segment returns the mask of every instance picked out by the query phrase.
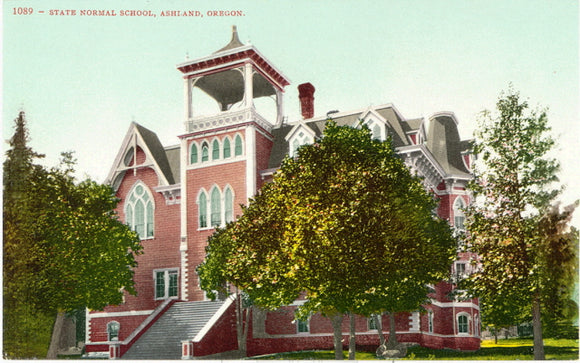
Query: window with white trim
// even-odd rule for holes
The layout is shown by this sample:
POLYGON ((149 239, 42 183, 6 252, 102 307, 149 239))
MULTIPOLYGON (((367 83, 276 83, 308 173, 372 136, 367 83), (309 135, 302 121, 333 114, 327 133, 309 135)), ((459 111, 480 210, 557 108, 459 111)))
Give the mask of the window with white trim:
POLYGON ((465 229, 464 225, 465 217, 464 211, 465 207, 465 203, 462 197, 458 196, 455 200, 453 207, 454 219, 454 228, 458 230, 463 230, 465 229))
POLYGON ((236 135, 234 141, 234 154, 235 156, 239 156, 243 155, 243 145, 242 138, 240 135, 236 135))
POLYGON ((138 182, 129 194, 125 203, 125 216, 127 225, 139 235, 141 239, 152 238, 154 235, 154 208, 153 199, 148 188, 142 183, 142 182, 138 182))
POLYGON ((228 186, 225 190, 224 203, 224 209, 225 213, 224 215, 225 219, 225 223, 228 223, 233 221, 233 193, 232 189, 228 186))
POLYGON ((227 158, 231 157, 231 143, 229 137, 226 137, 223 142, 223 158, 227 158))
POLYGON ((166 269, 162 270, 154 270, 155 299, 157 300, 161 299, 176 298, 178 295, 178 269, 166 269))
POLYGON ((378 140, 383 141, 386 139, 385 126, 383 123, 374 120, 370 118, 366 120, 365 119, 364 124, 370 129, 372 136, 372 138, 378 140))
POLYGON ((201 149, 201 160, 202 162, 206 162, 209 161, 209 147, 208 143, 204 141, 202 144, 201 149))
POLYGON ((300 333, 308 333, 309 331, 309 320, 297 320, 297 332, 300 333))
POLYGON ((218 160, 220 156, 220 145, 218 140, 216 138, 212 143, 212 160, 218 160))
POLYGON ((313 143, 313 139, 311 135, 308 133, 302 130, 301 130, 295 135, 294 135, 290 141, 290 156, 293 157, 297 156, 297 151, 301 146, 313 143))
POLYGON ((210 203, 211 213, 211 226, 214 227, 222 225, 221 212, 221 194, 218 188, 214 187, 211 192, 211 199, 210 203))
POLYGON ((120 323, 116 321, 112 321, 107 324, 107 331, 108 341, 118 341, 119 339, 120 323))
POLYGON ((455 273, 457 281, 458 281, 466 277, 467 275, 467 266, 465 262, 456 262, 455 265, 455 273))
POLYGON ((198 162, 198 148, 196 143, 192 143, 190 149, 190 164, 194 164, 198 162))
POLYGON ((469 315, 466 313, 461 313, 457 315, 457 328, 458 333, 463 334, 468 334, 469 332, 469 315))
POLYGON ((199 228, 207 228, 208 226, 207 205, 208 207, 207 199, 207 195, 205 191, 201 191, 198 198, 199 224, 199 228))
POLYGON ((378 328, 377 319, 379 319, 381 317, 375 314, 372 314, 367 320, 368 331, 369 330, 377 330, 378 328))
POLYGON ((432 310, 428 310, 428 331, 429 333, 433 333, 434 314, 432 310))

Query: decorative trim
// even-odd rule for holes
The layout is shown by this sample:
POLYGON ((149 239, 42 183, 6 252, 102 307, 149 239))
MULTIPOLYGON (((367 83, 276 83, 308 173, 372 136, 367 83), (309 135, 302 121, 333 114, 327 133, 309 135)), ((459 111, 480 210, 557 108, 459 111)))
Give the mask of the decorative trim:
POLYGON ((230 295, 218 310, 210 319, 198 333, 192 341, 195 342, 200 342, 213 326, 221 317, 236 299, 238 294, 234 294, 230 295))
POLYGON ((130 316, 135 316, 148 315, 152 314, 155 310, 130 310, 132 311, 116 312, 109 312, 93 313, 89 313, 88 320, 95 318, 121 317, 130 316))

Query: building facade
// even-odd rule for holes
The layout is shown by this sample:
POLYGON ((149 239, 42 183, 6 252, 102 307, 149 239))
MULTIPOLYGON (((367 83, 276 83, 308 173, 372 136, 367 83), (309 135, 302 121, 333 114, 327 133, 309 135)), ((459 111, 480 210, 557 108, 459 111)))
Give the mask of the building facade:
MULTIPOLYGON (((322 134, 327 116, 316 117, 314 110, 314 86, 307 82, 298 86, 302 119, 289 123, 284 117, 284 90, 290 83, 287 77, 265 58, 254 46, 240 43, 235 28, 230 43, 211 55, 176 65, 184 81, 184 133, 178 136, 179 145, 164 147, 154 132, 136 123, 130 125, 107 179, 121 200, 117 214, 140 235, 144 249, 134 275, 138 296, 126 295, 123 304, 87 313, 86 350, 89 356, 107 355, 111 358, 152 359, 171 359, 205 357, 237 349, 234 307, 231 299, 211 303, 200 288, 195 268, 203 261, 208 237, 219 227, 241 215, 241 206, 270 180, 286 155, 293 156, 299 146, 311 143, 322 134), (212 101, 215 108, 206 115, 201 115, 205 109, 197 106, 198 98, 212 101)), ((456 117, 450 112, 437 113, 428 118, 407 119, 391 104, 331 114, 337 124, 359 127, 360 120, 370 128, 374 137, 383 140, 390 136, 399 155, 412 170, 423 178, 425 186, 441 200, 437 212, 459 230, 463 228, 463 209, 470 201, 465 185, 471 179, 469 142, 460 140, 456 117)), ((449 296, 455 287, 455 280, 470 272, 470 252, 461 252, 450 270, 452 278, 435 285, 425 312, 399 313, 396 320, 398 341, 421 344, 428 347, 473 350, 479 349, 480 335, 479 306, 477 300, 458 301, 449 296)), ((332 330, 330 320, 317 315, 305 322, 296 321, 292 312, 295 305, 272 312, 254 311, 247 343, 248 356, 292 350, 332 348, 332 330)), ((378 346, 379 338, 372 318, 356 317, 357 345, 378 346)), ((345 321, 344 332, 349 330, 345 321)))

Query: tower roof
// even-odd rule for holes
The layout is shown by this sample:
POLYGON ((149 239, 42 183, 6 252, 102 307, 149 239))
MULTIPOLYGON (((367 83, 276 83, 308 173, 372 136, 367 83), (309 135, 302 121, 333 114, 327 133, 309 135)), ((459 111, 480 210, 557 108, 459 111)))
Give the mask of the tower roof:
POLYGON ((227 45, 212 54, 215 54, 232 49, 233 49, 244 46, 244 45, 240 40, 238 36, 237 28, 234 24, 232 27, 232 36, 231 40, 227 45))
MULTIPOLYGON (((252 45, 244 45, 239 39, 236 26, 232 27, 232 37, 229 43, 224 47, 213 53, 208 56, 193 60, 189 60, 177 65, 177 69, 184 74, 185 77, 196 77, 204 75, 220 73, 240 66, 246 63, 253 64, 255 70, 261 75, 264 80, 263 85, 259 84, 260 81, 254 85, 254 91, 255 95, 269 95, 273 93, 266 84, 267 82, 281 91, 290 83, 287 77, 283 74, 252 45)), ((203 90, 209 94, 214 94, 218 91, 208 85, 204 86, 199 85, 203 90)), ((215 80, 216 85, 223 89, 223 80, 215 80)))

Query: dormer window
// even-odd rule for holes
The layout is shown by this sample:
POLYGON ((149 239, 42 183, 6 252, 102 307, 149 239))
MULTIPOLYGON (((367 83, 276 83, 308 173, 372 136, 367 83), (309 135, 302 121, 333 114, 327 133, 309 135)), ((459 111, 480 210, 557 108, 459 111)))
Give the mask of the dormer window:
POLYGON ((297 151, 301 146, 313 143, 313 139, 311 135, 302 130, 301 130, 291 139, 290 144, 290 156, 293 157, 297 156, 297 151))
POLYGON ((372 138, 377 140, 384 141, 386 138, 386 133, 385 124, 371 118, 367 118, 369 119, 364 120, 363 124, 367 126, 370 129, 372 138))

